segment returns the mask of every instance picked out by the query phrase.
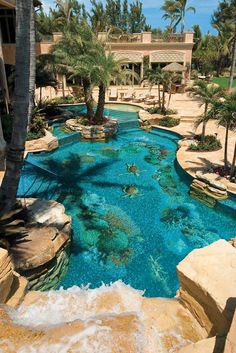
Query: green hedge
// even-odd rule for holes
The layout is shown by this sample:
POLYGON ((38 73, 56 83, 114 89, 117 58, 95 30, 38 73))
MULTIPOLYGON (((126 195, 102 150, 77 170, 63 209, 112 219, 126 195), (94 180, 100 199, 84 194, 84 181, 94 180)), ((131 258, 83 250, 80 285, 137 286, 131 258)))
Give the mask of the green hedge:
POLYGON ((199 140, 197 144, 192 144, 189 146, 189 150, 194 151, 214 151, 220 149, 222 146, 220 140, 217 139, 216 136, 212 135, 206 135, 205 138, 204 142, 200 141, 199 140))

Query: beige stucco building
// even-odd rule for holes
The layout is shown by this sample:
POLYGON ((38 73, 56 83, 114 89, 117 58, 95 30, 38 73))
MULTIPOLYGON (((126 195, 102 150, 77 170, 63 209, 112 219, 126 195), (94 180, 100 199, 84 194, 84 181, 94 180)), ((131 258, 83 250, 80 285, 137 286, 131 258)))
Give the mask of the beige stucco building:
MULTIPOLYGON (((111 35, 105 32, 99 32, 98 37, 101 41, 106 42, 108 48, 114 53, 116 58, 121 60, 127 68, 128 67, 138 74, 142 80, 145 68, 160 65, 161 67, 173 62, 177 62, 188 68, 184 76, 188 78, 190 71, 192 59, 193 37, 193 33, 190 32, 156 36, 149 32, 130 34, 111 35)), ((1 86, 5 88, 5 83, 4 64, 7 77, 9 73, 11 66, 15 64, 15 9, 14 11, 15 0, 0 0, 0 11, 1 33, 0 37, 1 43, 0 47, 1 69, 1 86)), ((62 33, 53 33, 53 36, 48 36, 35 46, 37 55, 46 54, 50 52, 53 46, 61 37, 62 33)), ((58 76, 59 85, 57 94, 60 94, 61 89, 68 90, 69 88, 65 78, 58 76)), ((133 79, 133 84, 138 84, 134 78, 133 79)))

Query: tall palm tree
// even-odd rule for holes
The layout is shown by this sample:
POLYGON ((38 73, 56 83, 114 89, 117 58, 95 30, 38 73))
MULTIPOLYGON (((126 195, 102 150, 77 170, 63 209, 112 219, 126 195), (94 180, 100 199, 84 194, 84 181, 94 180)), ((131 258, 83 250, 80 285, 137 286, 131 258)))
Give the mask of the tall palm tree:
POLYGON ((236 122, 236 114, 235 116, 236 108, 236 92, 234 93, 230 93, 225 95, 225 97, 223 101, 216 101, 215 104, 216 109, 218 113, 218 119, 219 123, 224 125, 226 129, 225 135, 224 152, 224 167, 227 172, 228 168, 228 143, 229 131, 231 128, 235 128, 236 122))
POLYGON ((20 175, 21 168, 23 164, 24 153, 28 122, 31 114, 32 106, 32 97, 35 84, 34 82, 35 78, 35 42, 34 19, 34 11, 33 0, 18 0, 16 3, 16 68, 15 89, 14 118, 11 142, 8 148, 6 159, 6 169, 0 190, 0 213, 2 214, 12 208, 15 204, 20 175))
POLYGON ((236 173, 236 144, 235 142, 234 151, 233 159, 232 161, 230 173, 230 179, 234 178, 236 173))
POLYGON ((89 119, 92 119, 94 115, 93 106, 92 92, 93 86, 93 78, 91 74, 92 65, 91 64, 92 58, 96 58, 96 54, 97 40, 95 36, 88 25, 84 22, 79 25, 74 24, 73 32, 71 32, 69 28, 64 31, 63 36, 59 43, 54 46, 53 53, 56 57, 57 69, 67 74, 68 77, 77 81, 78 82, 82 81, 84 91, 85 101, 87 108, 88 115, 89 119))
POLYGON ((158 85, 158 102, 160 110, 161 108, 161 91, 160 87, 162 82, 163 77, 162 72, 160 67, 156 67, 158 68, 152 68, 147 70, 145 75, 144 79, 147 79, 151 87, 154 85, 158 85))
POLYGON ((139 76, 130 69, 122 68, 123 61, 114 59, 114 54, 110 52, 106 53, 103 45, 99 45, 101 46, 97 48, 97 55, 93 57, 93 62, 91 62, 92 70, 92 76, 95 82, 99 87, 99 94, 96 112, 94 118, 94 123, 100 122, 103 120, 103 116, 105 101, 105 94, 106 90, 109 86, 112 81, 119 84, 119 83, 130 82, 131 84, 131 78, 133 77, 139 81, 139 76))
POLYGON ((212 116, 212 114, 209 114, 209 109, 212 108, 213 104, 215 103, 215 99, 219 98, 223 96, 223 92, 222 88, 213 84, 208 84, 207 82, 200 80, 199 80, 194 83, 193 87, 188 88, 187 90, 190 94, 192 96, 198 97, 203 105, 204 105, 204 112, 200 119, 198 120, 196 124, 197 126, 201 124, 202 122, 202 127, 201 140, 203 143, 205 139, 206 127, 207 123, 212 116))
POLYGON ((185 25, 185 18, 186 12, 191 12, 195 13, 196 11, 195 7, 191 6, 187 6, 187 0, 165 0, 164 4, 161 8, 165 13, 163 16, 164 19, 170 19, 173 27, 175 30, 179 23, 181 23, 181 33, 185 32, 184 31, 185 25))

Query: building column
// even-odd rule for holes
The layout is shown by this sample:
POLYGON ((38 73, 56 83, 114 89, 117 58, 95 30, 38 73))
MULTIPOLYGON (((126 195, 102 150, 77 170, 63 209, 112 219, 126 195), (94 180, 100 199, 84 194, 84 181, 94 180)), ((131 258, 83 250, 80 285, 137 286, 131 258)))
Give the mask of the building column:
POLYGON ((141 65, 141 70, 140 75, 141 81, 144 77, 144 63, 142 60, 141 65))

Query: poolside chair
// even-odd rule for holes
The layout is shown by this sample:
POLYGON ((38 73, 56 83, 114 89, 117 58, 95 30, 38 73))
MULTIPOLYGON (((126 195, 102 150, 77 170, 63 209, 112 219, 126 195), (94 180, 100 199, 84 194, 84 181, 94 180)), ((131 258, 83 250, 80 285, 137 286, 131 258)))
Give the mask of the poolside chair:
POLYGON ((159 102, 158 98, 153 96, 152 97, 154 98, 149 98, 144 100, 144 103, 147 105, 157 105, 159 102))
POLYGON ((111 87, 109 98, 109 101, 117 101, 118 97, 118 92, 116 87, 111 87))
POLYGON ((123 101, 128 101, 132 100, 135 96, 134 89, 131 87, 130 86, 127 92, 122 98, 123 101))

